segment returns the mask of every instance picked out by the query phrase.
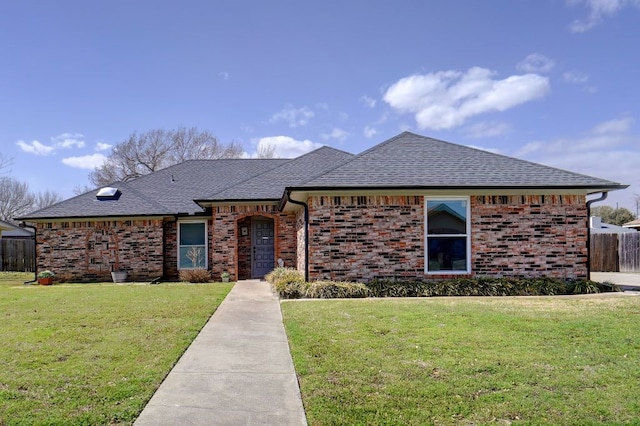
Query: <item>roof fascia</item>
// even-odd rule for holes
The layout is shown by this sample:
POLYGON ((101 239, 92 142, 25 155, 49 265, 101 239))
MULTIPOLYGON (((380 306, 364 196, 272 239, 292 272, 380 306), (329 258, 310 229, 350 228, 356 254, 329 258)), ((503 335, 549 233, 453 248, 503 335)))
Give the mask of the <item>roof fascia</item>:
POLYGON ((589 194, 598 192, 619 190, 628 188, 629 185, 617 184, 610 185, 552 185, 531 186, 515 185, 475 186, 428 186, 423 185, 383 186, 377 186, 373 187, 365 186, 332 186, 310 187, 287 187, 284 191, 299 192, 319 193, 354 192, 373 192, 406 191, 414 194, 418 191, 436 191, 447 192, 454 191, 477 192, 496 191, 500 192, 509 191, 533 191, 540 193, 539 191, 546 191, 549 193, 556 193, 560 190, 565 191, 574 191, 577 193, 585 193, 589 194))
POLYGON ((35 223, 48 222, 55 222, 82 221, 97 221, 130 220, 137 220, 144 219, 142 220, 155 219, 163 219, 167 217, 175 217, 172 215, 115 215, 111 216, 75 216, 53 217, 27 217, 17 218, 17 220, 35 223))
POLYGON ((402 195, 413 196, 417 195, 428 196, 433 195, 437 196, 472 195, 554 195, 560 193, 564 195, 589 195, 595 193, 624 189, 630 185, 605 185, 601 186, 586 186, 582 187, 570 186, 488 186, 481 187, 455 186, 444 187, 440 186, 404 186, 368 187, 287 187, 278 205, 280 211, 298 209, 290 207, 287 198, 288 190, 292 199, 305 202, 311 196, 331 195, 331 196, 360 194, 373 195, 402 195))

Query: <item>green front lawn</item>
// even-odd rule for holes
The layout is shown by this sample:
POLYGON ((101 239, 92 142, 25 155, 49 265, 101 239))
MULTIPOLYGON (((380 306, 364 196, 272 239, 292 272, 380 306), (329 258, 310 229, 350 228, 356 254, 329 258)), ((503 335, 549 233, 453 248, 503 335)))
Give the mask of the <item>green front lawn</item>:
POLYGON ((531 297, 332 300, 326 301, 286 301, 281 304, 308 420, 310 425, 360 424, 424 425, 429 424, 637 424, 640 410, 640 297, 609 296, 582 298, 531 297))
POLYGON ((232 284, 171 284, 149 285, 73 284, 47 286, 23 285, 24 281, 33 279, 33 274, 0 273, 0 425, 31 424, 63 425, 72 424, 131 424, 169 371, 231 289, 232 284))

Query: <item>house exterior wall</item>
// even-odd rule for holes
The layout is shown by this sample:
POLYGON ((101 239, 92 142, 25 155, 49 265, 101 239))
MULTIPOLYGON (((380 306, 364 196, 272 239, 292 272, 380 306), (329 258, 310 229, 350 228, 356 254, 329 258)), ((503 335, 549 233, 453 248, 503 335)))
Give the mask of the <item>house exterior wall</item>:
POLYGON ((489 276, 513 275, 538 277, 543 276, 559 278, 587 278, 587 212, 585 196, 571 195, 538 195, 536 196, 477 196, 471 198, 472 220, 472 252, 473 270, 476 275, 489 276))
MULTIPOLYGON (((324 279, 366 281, 375 278, 415 279, 419 280, 445 278, 452 275, 425 275, 424 196, 315 196, 309 198, 309 232, 310 280, 324 279)), ((522 276, 529 277, 548 276, 562 278, 587 278, 587 214, 584 196, 568 195, 545 195, 531 196, 504 196, 471 196, 471 272, 468 276, 522 276)), ((304 267, 299 260, 298 269, 303 271, 304 267)))
POLYGON ((309 280, 325 279, 367 281, 375 278, 396 277, 409 280, 423 277, 424 261, 424 202, 421 196, 324 196, 309 198, 309 253, 310 259, 309 280))
POLYGON ((297 259, 295 221, 295 214, 279 212, 276 205, 241 205, 239 206, 218 206, 212 208, 212 236, 213 246, 210 252, 210 265, 214 278, 219 278, 222 272, 226 271, 230 273, 232 279, 238 279, 240 274, 245 278, 246 274, 245 270, 240 271, 240 260, 246 259, 246 252, 239 252, 247 248, 246 244, 238 244, 240 234, 240 225, 244 226, 246 218, 260 216, 272 219, 274 223, 274 247, 275 259, 283 259, 286 265, 294 265, 297 259))
POLYGON ((111 281, 110 271, 122 269, 128 271, 130 280, 150 280, 163 275, 163 228, 161 219, 145 220, 89 221, 37 223, 37 262, 38 270, 50 269, 54 272, 58 281, 111 281))

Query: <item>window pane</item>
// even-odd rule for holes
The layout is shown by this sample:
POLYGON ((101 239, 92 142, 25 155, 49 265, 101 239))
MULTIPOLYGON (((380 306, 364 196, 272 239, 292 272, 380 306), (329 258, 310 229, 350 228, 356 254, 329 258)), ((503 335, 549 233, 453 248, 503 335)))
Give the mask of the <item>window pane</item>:
POLYGON ((205 246, 181 246, 179 250, 179 268, 205 268, 205 246))
POLYGON ((467 200, 427 200, 427 207, 428 211, 427 218, 427 233, 431 235, 438 234, 466 234, 467 210, 467 200))
POLYGON ((467 237, 428 237, 428 271, 467 271, 467 237))
POLYGON ((180 245, 205 245, 205 223, 180 223, 180 245))

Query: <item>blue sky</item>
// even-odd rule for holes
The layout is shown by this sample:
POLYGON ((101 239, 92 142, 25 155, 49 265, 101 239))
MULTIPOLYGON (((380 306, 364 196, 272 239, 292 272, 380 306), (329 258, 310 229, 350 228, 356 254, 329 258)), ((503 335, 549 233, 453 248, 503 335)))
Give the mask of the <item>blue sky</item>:
POLYGON ((324 144, 356 154, 404 130, 630 184, 630 189, 611 193, 607 202, 637 211, 633 194, 640 194, 640 95, 638 42, 640 38, 640 0, 559 0, 321 1, 119 1, 0 1, 0 144, 4 156, 13 158, 10 175, 29 184, 32 191, 54 190, 69 198, 75 187, 88 185, 88 173, 108 155, 110 148, 134 132, 192 126, 212 131, 222 142, 239 141, 251 156, 261 142, 275 144, 280 157, 295 156, 324 144))

